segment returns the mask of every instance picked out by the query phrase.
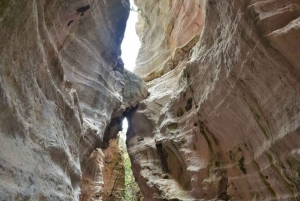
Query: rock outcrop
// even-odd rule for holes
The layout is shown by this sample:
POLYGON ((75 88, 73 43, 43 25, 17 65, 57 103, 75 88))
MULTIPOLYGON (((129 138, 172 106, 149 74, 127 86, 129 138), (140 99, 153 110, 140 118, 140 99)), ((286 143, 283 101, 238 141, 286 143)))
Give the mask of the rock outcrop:
MULTIPOLYGON (((1 142, 0 151, 0 200, 78 200, 82 188, 82 197, 92 201, 105 194, 107 188, 110 196, 120 192, 122 187, 113 189, 109 188, 120 173, 108 169, 115 167, 115 164, 108 167, 106 171, 111 171, 107 180, 102 168, 106 167, 101 152, 105 155, 111 148, 108 141, 117 137, 117 133, 121 128, 119 120, 116 129, 110 129, 112 119, 122 119, 123 112, 137 105, 139 99, 147 95, 147 90, 142 81, 134 75, 130 75, 133 81, 127 79, 129 74, 123 70, 120 47, 122 41, 130 6, 128 0, 92 1, 79 0, 75 1, 66 0, 62 1, 41 0, 15 1, 4 0, 0 2, 0 138, 1 142), (123 96, 128 90, 132 95, 133 99, 123 96), (86 191, 95 192, 91 195, 84 195, 86 191), (136 88, 128 89, 129 85, 136 88), (80 186, 82 173, 83 179, 80 186)), ((120 156, 118 162, 123 162, 120 156)))
POLYGON ((146 200, 296 200, 300 200, 300 157, 299 153, 300 143, 300 103, 299 66, 300 4, 298 0, 237 1, 201 0, 196 1, 184 0, 173 1, 165 0, 158 1, 154 0, 145 1, 135 0, 140 12, 137 30, 142 42, 142 47, 139 53, 135 72, 146 80, 150 94, 129 116, 130 126, 127 143, 136 179, 146 200))
POLYGON ((100 149, 95 149, 86 161, 85 165, 86 167, 83 173, 81 181, 81 199, 79 199, 83 201, 98 200, 108 201, 121 200, 124 194, 125 183, 124 179, 124 156, 123 150, 120 149, 119 144, 119 138, 114 139, 110 140, 108 148, 103 151, 100 149))
POLYGON ((136 63, 137 65, 135 69, 136 73, 143 76, 144 80, 149 81, 156 78, 173 69, 186 57, 187 57, 192 47, 198 42, 200 34, 204 21, 204 1, 186 1, 182 0, 176 1, 149 1, 145 2, 137 0, 136 3, 139 8, 139 21, 136 25, 136 29, 141 41, 141 46, 136 63))

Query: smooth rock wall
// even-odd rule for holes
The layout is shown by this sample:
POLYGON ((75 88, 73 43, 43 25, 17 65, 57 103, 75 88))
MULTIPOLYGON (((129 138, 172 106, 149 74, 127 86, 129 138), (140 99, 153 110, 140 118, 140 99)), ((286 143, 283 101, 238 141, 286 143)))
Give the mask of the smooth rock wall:
POLYGON ((151 0, 147 1, 135 0, 136 6, 138 7, 139 17, 136 27, 137 34, 139 35, 141 43, 141 47, 137 58, 135 72, 143 77, 144 80, 149 81, 156 78, 173 69, 177 66, 179 62, 188 56, 190 50, 197 42, 204 23, 204 2, 199 0, 188 1, 184 0, 169 1, 165 0, 161 1, 157 1, 151 0))
MULTIPOLYGON (((169 56, 163 56, 157 66, 153 57, 174 51, 171 47, 160 46, 157 41, 166 42, 169 35, 166 30, 157 31, 154 27, 161 27, 160 22, 173 21, 177 24, 189 24, 171 13, 179 1, 135 1, 141 9, 140 16, 143 27, 137 25, 137 29, 144 44, 140 50, 136 72, 146 80, 150 94, 131 114, 127 145, 133 166, 134 174, 146 200, 213 200, 299 200, 300 137, 299 70, 300 63, 298 55, 299 51, 300 19, 300 2, 295 0, 240 1, 236 0, 230 1, 209 0, 200 2, 201 7, 203 26, 198 41, 185 57, 180 58, 174 69, 170 71, 163 67, 163 73, 153 77, 150 72, 155 71, 160 64, 168 60, 169 56), (161 4, 168 4, 170 12, 157 20, 161 4), (147 53, 146 48, 156 46, 156 53, 147 53)), ((200 33, 187 31, 186 36, 190 41, 200 33)), ((193 22, 194 18, 188 10, 184 10, 188 22, 193 22)), ((198 2, 186 0, 183 5, 198 2)))
MULTIPOLYGON (((0 142, 0 200, 78 200, 80 193, 80 182, 82 174, 86 175, 92 171, 94 176, 89 178, 95 185, 81 186, 83 193, 87 189, 96 194, 88 195, 92 199, 97 199, 97 193, 102 190, 99 186, 107 187, 114 182, 114 175, 107 182, 103 181, 100 157, 96 161, 92 159, 97 151, 106 153, 110 139, 115 138, 120 128, 120 122, 116 130, 110 130, 109 138, 105 138, 106 133, 109 129, 113 118, 123 118, 122 113, 127 109, 136 105, 139 99, 144 97, 148 91, 141 80, 134 75, 131 76, 132 82, 123 76, 123 64, 120 58, 121 53, 120 48, 129 12, 129 2, 125 0, 96 1, 88 0, 60 0, 56 1, 48 0, 26 0, 11 1, 5 0, 0 2, 0 142), (131 100, 123 96, 126 90, 131 92, 135 98, 131 100), (135 86, 138 91, 126 88, 125 84, 135 86)), ((115 193, 113 188, 109 194, 115 193)))

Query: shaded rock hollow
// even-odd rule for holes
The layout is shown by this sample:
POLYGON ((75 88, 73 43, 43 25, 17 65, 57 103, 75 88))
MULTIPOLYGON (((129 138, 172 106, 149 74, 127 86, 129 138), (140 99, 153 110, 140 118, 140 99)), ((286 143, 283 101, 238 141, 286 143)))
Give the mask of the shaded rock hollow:
POLYGON ((140 15, 137 30, 142 43, 135 72, 147 82, 147 87, 139 77, 123 69, 120 47, 129 11, 128 0, 92 1, 37 1, 2 1, 0 11, 0 136, 2 144, 0 148, 0 200, 121 200, 123 190, 122 157, 117 145, 117 133, 121 128, 120 124, 125 115, 129 120, 129 131, 127 135, 127 144, 134 174, 145 200, 299 200, 300 163, 299 152, 299 64, 299 15, 300 4, 298 0, 237 1, 195 0, 151 0, 147 1, 135 0, 140 15))

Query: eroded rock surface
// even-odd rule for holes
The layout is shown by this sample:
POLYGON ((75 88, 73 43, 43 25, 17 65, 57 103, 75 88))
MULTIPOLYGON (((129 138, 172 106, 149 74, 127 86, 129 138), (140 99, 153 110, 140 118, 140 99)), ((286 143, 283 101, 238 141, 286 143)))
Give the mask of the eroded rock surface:
POLYGON ((119 144, 119 138, 116 138, 109 141, 109 146, 104 152, 104 169, 102 170, 105 184, 103 191, 103 196, 102 200, 105 201, 121 201, 124 196, 125 184, 125 175, 124 158, 124 154, 122 150, 120 149, 119 144))
POLYGON ((81 201, 100 200, 107 201, 122 200, 124 194, 125 186, 124 170, 125 171, 124 165, 124 161, 123 152, 119 146, 119 137, 114 139, 110 140, 108 148, 102 151, 101 149, 95 149, 91 154, 86 161, 82 176, 81 183, 81 201))
POLYGON ((187 57, 192 47, 198 42, 201 29, 202 29, 204 21, 204 1, 188 1, 184 0, 172 1, 142 1, 138 0, 135 1, 139 11, 139 21, 136 25, 136 29, 141 41, 141 48, 136 62, 137 64, 135 71, 138 74, 143 76, 144 80, 148 81, 158 77, 175 68, 181 60, 187 57))
POLYGON ((130 129, 127 143, 136 179, 146 200, 299 200, 300 162, 299 148, 300 120, 299 49, 300 37, 300 4, 298 0, 237 1, 239 0, 225 1, 214 0, 200 1, 135 0, 140 10, 140 21, 136 27, 143 43, 135 71, 148 82, 150 95, 130 115, 130 129), (184 48, 187 44, 191 44, 186 53, 177 55, 176 50, 184 48), (169 67, 166 63, 177 60, 169 67), (195 24, 195 19, 200 26, 195 24), (169 25, 174 29, 168 29, 169 25))
MULTIPOLYGON (((114 183, 115 175, 123 172, 111 172, 109 182, 105 182, 105 175, 102 171, 104 166, 101 153, 106 154, 110 148, 109 140, 116 137, 119 130, 110 130, 110 138, 105 138, 106 132, 110 128, 112 118, 122 118, 122 112, 117 113, 122 105, 126 105, 123 111, 136 105, 139 98, 143 97, 140 91, 135 91, 127 88, 126 84, 135 86, 124 74, 120 48, 129 12, 129 2, 125 0, 95 1, 75 0, 77 1, 61 0, 56 1, 48 0, 11 1, 5 0, 0 2, 0 142, 0 200, 79 200, 80 186, 83 192, 82 196, 85 200, 98 199, 101 195, 96 192, 109 191, 109 196, 119 192, 119 188, 111 189, 107 184, 114 183), (134 95, 134 99, 123 98, 123 91, 129 91, 134 95), (82 172, 84 180, 80 183, 82 172), (88 191, 93 194, 83 194, 88 191)), ((132 79, 138 80, 133 74, 132 79)))
POLYGON ((148 87, 135 75, 123 70, 120 47, 129 10, 128 0, 93 1, 47 0, 12 1, 4 0, 0 3, 0 139, 0 200, 118 200, 123 192, 122 161, 116 139, 122 120, 125 116, 129 118, 129 129, 127 143, 136 179, 146 200, 299 200, 300 173, 299 128, 300 123, 299 50, 300 4, 298 0, 250 0, 246 1, 202 0, 135 0, 140 12, 140 21, 136 27, 142 43, 135 71, 147 82, 148 87))
POLYGON ((85 168, 83 171, 81 182, 81 191, 80 200, 84 201, 95 200, 102 200, 103 198, 104 190, 104 186, 103 171, 105 163, 105 156, 102 150, 100 149, 95 149, 88 158, 85 163, 85 168))

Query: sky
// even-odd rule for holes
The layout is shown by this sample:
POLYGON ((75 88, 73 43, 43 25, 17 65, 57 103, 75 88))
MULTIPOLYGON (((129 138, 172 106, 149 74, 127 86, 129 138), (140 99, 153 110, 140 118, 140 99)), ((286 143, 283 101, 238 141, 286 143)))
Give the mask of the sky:
MULTIPOLYGON (((140 46, 140 42, 135 30, 135 24, 137 21, 138 12, 136 11, 130 11, 129 19, 128 19, 124 37, 121 47, 122 51, 122 59, 124 63, 124 67, 130 71, 133 71, 135 64, 136 59, 140 46)), ((128 123, 126 118, 124 118, 123 123, 123 132, 126 134, 128 127, 128 123)), ((130 7, 133 7, 137 11, 137 7, 134 5, 133 0, 130 0, 130 7)), ((121 136, 121 137, 126 138, 125 136, 121 136)))
POLYGON ((124 139, 126 139, 126 134, 128 127, 128 122, 126 118, 125 117, 122 123, 123 130, 122 131, 124 132, 120 132, 120 136, 124 139))
MULTIPOLYGON (((135 30, 135 24, 137 20, 138 13, 139 12, 135 11, 130 11, 129 19, 128 19, 124 38, 121 46, 122 52, 122 59, 124 63, 124 67, 130 71, 133 71, 135 64, 136 59, 140 46, 140 42, 135 30)), ((137 7, 134 5, 133 0, 130 0, 130 7, 133 7, 136 11, 137 7)))

